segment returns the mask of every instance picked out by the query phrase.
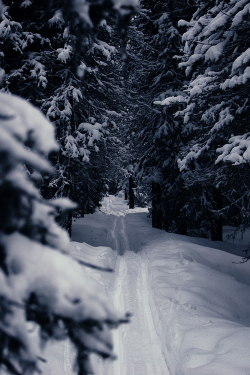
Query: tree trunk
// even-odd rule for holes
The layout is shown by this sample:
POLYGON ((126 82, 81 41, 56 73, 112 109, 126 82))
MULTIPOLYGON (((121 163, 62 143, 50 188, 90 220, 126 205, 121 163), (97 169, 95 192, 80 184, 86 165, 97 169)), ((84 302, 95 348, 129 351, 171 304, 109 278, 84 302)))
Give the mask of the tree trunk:
POLYGON ((184 217, 180 217, 178 218, 177 227, 177 233, 183 235, 187 235, 187 222, 185 218, 184 217))
POLYGON ((128 198, 127 190, 125 187, 124 194, 124 199, 127 200, 128 198))
POLYGON ((134 207, 134 193, 133 189, 134 187, 134 183, 131 175, 129 178, 129 209, 133 209, 134 207))
MULTIPOLYGON (((214 241, 223 241, 223 221, 222 216, 217 213, 218 212, 213 212, 212 215, 211 240, 214 241)), ((222 198, 220 189, 213 188, 212 195, 213 193, 214 210, 221 210, 222 208, 222 198)))
POLYGON ((84 217, 85 213, 85 209, 84 204, 82 204, 81 209, 81 217, 84 217))
POLYGON ((71 238, 72 232, 72 219, 73 217, 71 212, 69 212, 66 217, 66 228, 69 234, 70 239, 71 238))
POLYGON ((60 223, 63 228, 68 231, 67 232, 71 238, 72 232, 72 221, 73 217, 72 212, 64 212, 61 217, 60 219, 60 223))
POLYGON ((187 235, 187 220, 186 211, 184 208, 186 200, 186 194, 187 196, 186 189, 182 186, 181 190, 180 188, 179 204, 179 208, 180 210, 176 219, 177 233, 183 235, 187 235))
POLYGON ((152 226, 153 228, 162 229, 162 220, 161 201, 161 188, 160 184, 153 181, 152 184, 152 226))

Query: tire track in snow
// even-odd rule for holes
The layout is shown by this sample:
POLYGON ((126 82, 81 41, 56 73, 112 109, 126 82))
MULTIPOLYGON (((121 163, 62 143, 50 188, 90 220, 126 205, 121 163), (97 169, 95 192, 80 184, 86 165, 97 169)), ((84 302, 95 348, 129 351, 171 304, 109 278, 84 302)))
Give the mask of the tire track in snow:
MULTIPOLYGON (((121 237, 121 223, 123 229, 123 224, 124 216, 119 216, 115 219, 114 226, 114 230, 112 231, 112 235, 114 239, 115 247, 118 254, 116 265, 114 278, 113 299, 115 308, 119 311, 123 313, 127 310, 124 303, 124 290, 125 280, 127 273, 127 267, 123 257, 121 255, 125 252, 124 244, 121 237)), ((115 330, 113 334, 115 351, 117 352, 119 359, 111 364, 111 374, 118 374, 127 373, 126 349, 123 344, 123 338, 125 334, 126 326, 122 325, 119 330, 115 330)))
MULTIPOLYGON (((112 238, 114 242, 114 248, 117 252, 118 255, 116 260, 113 284, 109 293, 111 298, 113 298, 113 303, 115 308, 123 314, 126 310, 124 303, 124 288, 125 280, 127 273, 127 267, 123 257, 118 254, 123 254, 125 250, 123 238, 120 234, 122 225, 121 221, 123 218, 124 214, 120 212, 116 212, 116 217, 114 221, 113 227, 110 232, 112 238)), ((93 367, 95 375, 116 375, 129 374, 127 371, 127 356, 126 349, 123 344, 124 341, 123 338, 126 334, 125 332, 126 328, 126 324, 120 326, 119 329, 115 329, 113 332, 113 339, 115 351, 119 359, 115 361, 106 360, 104 361, 97 357, 93 356, 93 367)))
MULTIPOLYGON (((128 374, 127 369, 127 354, 124 338, 126 335, 127 325, 122 325, 119 329, 114 331, 113 334, 115 352, 116 352, 118 356, 118 360, 112 363, 112 375, 119 374, 128 374)), ((115 276, 114 289, 114 293, 113 297, 114 301, 114 305, 117 310, 123 313, 127 311, 125 305, 123 295, 124 297, 124 289, 125 281, 127 274, 127 266, 122 256, 118 256, 116 264, 115 276)))
POLYGON ((151 306, 152 300, 150 297, 148 287, 149 289, 148 274, 148 260, 145 255, 146 254, 137 254, 141 256, 141 269, 140 267, 141 275, 141 283, 137 291, 139 299, 139 295, 144 295, 142 302, 143 309, 147 312, 145 315, 146 323, 146 327, 150 335, 150 339, 153 344, 150 348, 151 352, 151 357, 154 357, 154 362, 150 363, 147 373, 156 374, 162 375, 160 374, 170 375, 170 371, 165 358, 162 345, 162 342, 159 337, 157 331, 153 317, 151 306))
POLYGON ((115 307, 122 313, 129 311, 133 313, 130 324, 126 325, 122 325, 119 329, 114 331, 114 348, 118 358, 115 362, 101 363, 99 369, 96 369, 96 375, 170 375, 162 350, 161 342, 156 332, 149 301, 148 282, 147 277, 148 271, 146 258, 139 253, 135 253, 130 250, 129 238, 126 233, 126 224, 124 214, 119 215, 114 222, 114 226, 111 234, 114 240, 115 248, 119 254, 117 258, 114 277, 113 296, 115 307))
POLYGON ((64 344, 64 375, 71 375, 75 372, 73 370, 74 364, 73 360, 75 356, 74 353, 75 351, 72 344, 71 344, 69 340, 67 340, 64 344))

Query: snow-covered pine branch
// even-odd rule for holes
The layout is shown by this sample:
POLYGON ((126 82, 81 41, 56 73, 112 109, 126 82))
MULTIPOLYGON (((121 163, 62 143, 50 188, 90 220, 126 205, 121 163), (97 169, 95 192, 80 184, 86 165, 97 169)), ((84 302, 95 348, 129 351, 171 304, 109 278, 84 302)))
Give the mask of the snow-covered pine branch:
POLYGON ((98 285, 86 275, 82 266, 69 255, 69 236, 55 221, 57 207, 62 211, 72 209, 75 205, 65 198, 51 201, 42 200, 39 193, 32 180, 34 173, 53 172, 46 156, 52 151, 56 151, 58 146, 55 140, 53 127, 41 112, 24 100, 16 96, 0 93, 0 217, 0 308, 1 312, 0 323, 0 370, 12 374, 35 373, 39 367, 40 347, 35 345, 28 331, 27 322, 31 321, 38 327, 42 341, 70 339, 76 349, 76 372, 86 374, 90 372, 88 357, 92 351, 104 357, 113 357, 110 329, 117 326, 121 321, 127 321, 127 318, 116 313, 98 285))
MULTIPOLYGON (((185 111, 178 111, 175 115, 183 117, 185 123, 196 123, 195 130, 192 134, 195 144, 206 145, 214 143, 215 133, 220 133, 219 137, 224 138, 223 142, 227 144, 232 133, 237 134, 238 123, 242 122, 242 118, 248 107, 245 102, 250 78, 249 71, 250 55, 246 36, 249 32, 249 13, 250 5, 248 0, 226 2, 222 1, 210 8, 201 2, 201 6, 190 22, 179 20, 179 26, 189 28, 182 36, 185 43, 183 61, 179 64, 180 68, 185 68, 190 81, 185 91, 188 95, 186 99, 187 104, 185 111)), ((208 148, 202 146, 195 151, 186 149, 185 160, 200 157, 208 148)), ((164 100, 155 104, 167 105, 175 101, 177 97, 169 97, 164 100)))

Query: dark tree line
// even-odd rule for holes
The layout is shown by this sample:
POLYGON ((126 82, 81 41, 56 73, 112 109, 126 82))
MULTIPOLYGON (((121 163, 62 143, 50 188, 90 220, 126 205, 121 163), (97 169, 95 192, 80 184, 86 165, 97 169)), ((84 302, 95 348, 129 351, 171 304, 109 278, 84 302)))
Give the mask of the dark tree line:
POLYGON ((249 180, 248 176, 249 164, 249 54, 249 1, 193 1, 161 2, 141 1, 141 14, 133 18, 127 41, 129 94, 134 101, 130 125, 135 133, 131 143, 135 158, 134 175, 138 187, 144 186, 145 200, 151 199, 153 226, 181 234, 208 237, 214 240, 222 240, 222 225, 230 225, 242 230, 249 225, 249 180))
MULTIPOLYGON (((70 2, 52 1, 48 3, 5 0, 7 6, 2 24, 1 44, 2 50, 1 65, 5 72, 4 91, 19 94, 41 108, 56 127, 56 137, 60 146, 60 153, 50 158, 56 171, 53 177, 44 174, 41 189, 43 197, 69 197, 78 203, 78 209, 73 215, 78 216, 93 212, 108 191, 114 192, 122 186, 129 190, 129 175, 137 187, 132 189, 137 204, 151 201, 153 226, 177 233, 209 237, 216 240, 222 238, 222 225, 227 224, 244 229, 248 224, 248 77, 249 73, 248 42, 249 25, 248 2, 187 0, 159 2, 142 0, 140 12, 133 16, 126 35, 124 24, 129 15, 130 4, 120 12, 121 30, 120 34, 115 22, 115 12, 111 11, 104 21, 100 22, 101 13, 94 6, 90 6, 90 17, 83 22, 70 2), (132 162, 133 168, 132 174, 126 169, 132 162), (126 54, 126 62, 121 61, 126 54)), ((65 225, 70 233, 72 214, 65 216, 65 225)))

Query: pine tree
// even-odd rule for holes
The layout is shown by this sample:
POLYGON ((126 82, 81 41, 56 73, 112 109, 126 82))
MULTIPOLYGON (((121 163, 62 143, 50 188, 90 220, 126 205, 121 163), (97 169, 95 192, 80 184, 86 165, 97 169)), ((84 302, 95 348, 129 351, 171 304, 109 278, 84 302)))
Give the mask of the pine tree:
POLYGON ((186 136, 186 130, 178 119, 174 118, 174 112, 178 109, 183 109, 183 104, 176 102, 174 108, 168 109, 156 105, 174 94, 178 96, 185 95, 182 90, 185 77, 178 68, 178 57, 181 52, 182 45, 180 32, 177 28, 178 20, 185 15, 187 19, 191 18, 193 4, 182 1, 175 3, 168 1, 163 4, 159 2, 143 1, 141 16, 135 18, 133 27, 130 32, 131 36, 128 42, 128 57, 130 61, 129 71, 131 84, 130 89, 131 96, 135 101, 133 122, 136 126, 133 142, 135 153, 134 158, 138 160, 135 172, 137 179, 137 184, 143 184, 148 196, 152 202, 152 218, 153 226, 158 228, 185 234, 186 231, 182 224, 185 214, 181 210, 183 203, 179 198, 184 191, 182 187, 183 183, 177 164, 179 150, 186 136))
MULTIPOLYGON (((7 7, 2 25, 2 66, 5 70, 6 78, 5 91, 18 94, 26 98, 39 107, 56 126, 56 136, 60 146, 59 156, 51 159, 56 169, 56 174, 54 178, 45 178, 42 190, 44 194, 48 192, 47 198, 64 196, 75 200, 81 208, 77 213, 89 213, 99 206, 102 198, 107 192, 106 180, 98 173, 107 174, 110 165, 103 157, 110 142, 106 142, 116 131, 121 105, 119 101, 122 96, 119 55, 119 50, 111 43, 119 44, 119 38, 114 29, 114 15, 100 23, 99 17, 91 7, 91 19, 77 19, 75 23, 71 21, 68 14, 74 13, 74 2, 64 5, 63 1, 53 2, 48 6, 40 2, 10 1, 6 0, 7 7), (94 24, 95 36, 91 29, 94 24), (77 38, 82 32, 82 39, 77 38)), ((67 218, 66 226, 70 233, 71 221, 67 218)))
MULTIPOLYGON (((90 353, 94 352, 105 358, 113 356, 110 329, 128 320, 128 316, 121 316, 113 310, 107 298, 94 281, 87 277, 81 264, 76 260, 72 259, 69 252, 70 240, 68 234, 57 224, 77 205, 66 198, 62 198, 46 200, 41 197, 38 187, 43 175, 48 177, 54 170, 48 160, 49 153, 57 151, 64 144, 56 142, 53 126, 40 111, 23 99, 12 94, 0 92, 0 269, 0 372, 19 375, 39 372, 40 350, 31 343, 27 328, 27 322, 31 322, 39 327, 41 341, 69 339, 76 349, 76 372, 82 375, 91 373, 89 358, 90 353)), ((67 45, 61 51, 51 48, 49 36, 51 30, 47 29, 47 37, 41 35, 46 23, 29 23, 30 31, 14 19, 23 8, 30 12, 27 23, 33 11, 39 21, 48 19, 46 5, 34 1, 34 8, 31 12, 32 1, 26 0, 21 2, 9 2, 9 8, 0 6, 3 15, 0 27, 3 65, 6 71, 6 85, 4 91, 16 91, 32 101, 46 106, 48 94, 52 97, 52 90, 55 89, 54 96, 57 100, 49 106, 54 110, 57 136, 61 134, 63 125, 67 125, 64 131, 66 142, 64 152, 69 154, 67 160, 69 164, 63 164, 62 180, 67 186, 63 173, 70 172, 68 166, 77 150, 71 138, 68 119, 72 114, 72 105, 77 104, 82 91, 73 85, 78 79, 73 76, 71 89, 65 76, 64 92, 56 91, 56 79, 62 80, 61 69, 65 72, 64 61, 74 50, 67 45), (60 54, 58 72, 54 82, 48 77, 49 65, 46 59, 51 58, 51 68, 60 54), (34 50, 26 53, 26 47, 30 42, 34 50)), ((97 19, 90 5, 82 10, 78 1, 66 1, 68 14, 75 13, 71 20, 76 19, 79 23, 75 41, 80 44, 86 30, 94 29, 90 19, 97 19)), ((95 147, 96 130, 108 127, 89 117, 89 123, 79 119, 80 132, 91 147, 95 147)), ((98 17, 103 15, 113 4, 99 3, 98 17)), ((51 160, 66 158, 67 154, 59 153, 59 156, 53 156, 51 160)), ((60 23, 62 13, 55 13, 53 17, 60 23)), ((73 177, 80 178, 72 168, 73 177)), ((1 84, 4 73, 1 67, 1 84)), ((82 151, 81 156, 90 156, 82 151)), ((54 1, 52 5, 57 6, 58 2, 54 1)))
MULTIPOLYGON (((189 141, 181 148, 179 166, 185 177, 185 183, 189 188, 196 189, 199 201, 195 209, 200 211, 211 231, 213 239, 221 238, 222 216, 227 223, 243 223, 247 225, 249 220, 246 212, 248 207, 247 198, 249 189, 248 176, 248 130, 249 114, 248 99, 249 41, 249 1, 221 1, 197 2, 199 6, 191 21, 179 21, 179 27, 188 26, 188 31, 183 34, 185 59, 178 65, 185 69, 189 82, 185 89, 187 96, 182 98, 185 109, 175 114, 183 118, 183 122, 189 129, 189 141), (220 228, 220 234, 214 235, 214 226, 220 228), (234 169, 229 163, 235 164, 234 169)), ((171 97, 167 102, 161 101, 162 106, 171 102, 181 100, 177 97, 171 97)), ((189 210, 195 206, 189 201, 189 210)))
POLYGON ((59 340, 69 338, 77 350, 76 362, 79 375, 89 373, 88 357, 90 352, 96 352, 105 357, 112 356, 111 339, 108 329, 124 319, 112 311, 106 298, 93 282, 85 275, 81 265, 69 256, 69 236, 55 221, 57 208, 62 213, 74 208, 75 204, 64 198, 46 201, 41 199, 38 189, 34 186, 41 172, 51 173, 52 168, 46 158, 47 153, 58 148, 54 138, 53 127, 39 111, 20 98, 1 93, 0 122, 1 181, 0 242, 1 255, 0 272, 1 283, 0 296, 1 325, 0 330, 0 368, 12 374, 34 373, 38 369, 39 348, 32 347, 26 326, 27 321, 34 322, 39 326, 41 339, 45 342, 51 339, 59 340))

